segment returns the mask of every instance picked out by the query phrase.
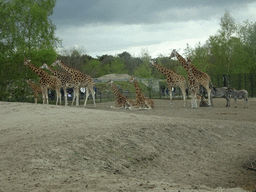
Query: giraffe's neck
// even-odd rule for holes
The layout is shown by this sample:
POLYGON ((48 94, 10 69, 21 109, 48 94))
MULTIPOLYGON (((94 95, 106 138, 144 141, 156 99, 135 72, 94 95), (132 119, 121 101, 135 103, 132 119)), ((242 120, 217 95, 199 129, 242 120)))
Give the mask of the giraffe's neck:
POLYGON ((65 71, 72 75, 73 75, 74 71, 76 74, 78 71, 74 69, 73 69, 65 64, 61 61, 59 64, 60 67, 65 71))
POLYGON ((136 96, 139 97, 140 97, 142 93, 138 83, 137 80, 134 80, 134 84, 136 92, 136 96))
POLYGON ((120 94, 120 92, 117 87, 113 82, 111 85, 111 86, 116 97, 118 97, 120 94))
POLYGON ((188 74, 188 78, 190 78, 191 80, 191 78, 195 79, 196 78, 192 70, 191 63, 190 61, 188 65, 187 63, 188 71, 187 69, 188 74))
POLYGON ((39 68, 33 65, 32 63, 28 62, 28 65, 31 70, 35 72, 38 76, 42 78, 46 75, 47 75, 49 74, 39 68))
POLYGON ((189 68, 187 64, 187 62, 180 54, 176 52, 176 56, 179 61, 180 62, 187 72, 189 72, 189 68))
POLYGON ((27 81, 30 86, 34 86, 33 85, 31 81, 27 81))
POLYGON ((54 75, 58 74, 57 73, 57 71, 53 69, 49 66, 47 66, 47 69, 54 75))
POLYGON ((154 65, 158 70, 159 71, 164 75, 167 76, 168 74, 172 74, 172 71, 171 70, 164 67, 156 63, 154 63, 154 65))

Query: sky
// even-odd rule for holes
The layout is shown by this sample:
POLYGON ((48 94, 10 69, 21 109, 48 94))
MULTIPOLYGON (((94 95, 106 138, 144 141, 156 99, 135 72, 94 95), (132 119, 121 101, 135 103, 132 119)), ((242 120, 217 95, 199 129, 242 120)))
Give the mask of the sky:
POLYGON ((216 34, 220 28, 220 19, 224 16, 226 9, 238 24, 246 20, 256 23, 256 0, 72 0, 57 0, 53 14, 50 18, 56 27, 56 36, 62 40, 62 49, 59 49, 60 53, 64 53, 60 50, 71 50, 75 48, 79 50, 84 54, 94 57, 101 56, 106 54, 115 56, 125 51, 130 53, 134 57, 140 57, 143 52, 147 52, 153 59, 160 55, 169 56, 173 49, 177 49, 182 54, 188 45, 193 48, 199 43, 204 44, 209 37, 216 34))

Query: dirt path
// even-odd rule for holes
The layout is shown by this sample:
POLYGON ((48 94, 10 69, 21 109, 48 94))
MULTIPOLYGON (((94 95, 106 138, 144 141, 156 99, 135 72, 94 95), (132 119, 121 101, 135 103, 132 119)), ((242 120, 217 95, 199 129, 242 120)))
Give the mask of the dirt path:
POLYGON ((243 167, 243 163, 252 157, 256 157, 256 141, 255 137, 256 131, 256 100, 250 99, 250 109, 242 108, 243 102, 239 102, 237 108, 225 108, 225 100, 217 99, 213 108, 207 108, 191 109, 187 107, 182 107, 182 101, 173 101, 173 107, 169 108, 169 100, 155 100, 156 106, 153 110, 139 110, 109 109, 113 102, 105 103, 98 103, 95 109, 90 105, 86 108, 79 107, 49 106, 37 105, 26 103, 12 103, 0 102, 0 191, 115 191, 222 191, 243 191, 240 187, 247 189, 256 183, 256 173, 243 167))

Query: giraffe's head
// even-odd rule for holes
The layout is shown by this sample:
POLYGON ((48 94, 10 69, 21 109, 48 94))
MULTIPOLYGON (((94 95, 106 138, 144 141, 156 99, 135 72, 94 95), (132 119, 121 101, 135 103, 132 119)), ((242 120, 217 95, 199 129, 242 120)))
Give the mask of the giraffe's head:
POLYGON ((156 61, 152 59, 150 61, 150 65, 153 66, 155 65, 156 61))
POLYGON ((43 69, 44 68, 48 69, 48 65, 45 63, 39 68, 43 69))
POLYGON ((177 53, 176 49, 173 49, 173 50, 169 58, 170 60, 172 57, 176 57, 177 53))
POLYGON ((26 82, 29 83, 34 83, 36 81, 29 79, 27 79, 26 82))
POLYGON ((29 64, 31 60, 29 60, 25 58, 24 59, 24 65, 29 65, 29 64))
POLYGON ((113 82, 111 79, 106 83, 106 86, 108 86, 114 83, 113 82))
POLYGON ((192 61, 190 58, 187 58, 187 61, 188 65, 191 65, 192 61))
POLYGON ((55 66, 60 64, 61 60, 55 60, 51 65, 51 66, 55 66))
POLYGON ((134 83, 135 79, 136 78, 132 76, 129 80, 129 83, 134 83))

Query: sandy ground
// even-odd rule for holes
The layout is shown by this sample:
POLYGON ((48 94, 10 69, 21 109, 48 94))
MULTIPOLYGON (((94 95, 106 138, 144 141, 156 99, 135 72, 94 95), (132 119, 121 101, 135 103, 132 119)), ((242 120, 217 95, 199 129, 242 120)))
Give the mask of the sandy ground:
POLYGON ((100 103, 94 109, 90 103, 87 108, 77 107, 70 107, 25 103, 14 103, 0 102, 0 192, 20 191, 43 192, 48 191, 52 192, 67 191, 111 191, 126 192, 137 191, 174 191, 178 192, 193 191, 208 191, 239 192, 245 189, 256 189, 256 172, 243 167, 243 163, 256 156, 256 99, 250 99, 249 109, 243 109, 243 101, 238 101, 238 108, 234 108, 234 101, 231 102, 231 108, 225 108, 225 99, 214 99, 214 107, 208 108, 191 109, 187 107, 182 107, 182 101, 173 101, 173 107, 169 108, 169 100, 155 100, 156 107, 152 110, 139 110, 109 109, 114 102, 100 103))

